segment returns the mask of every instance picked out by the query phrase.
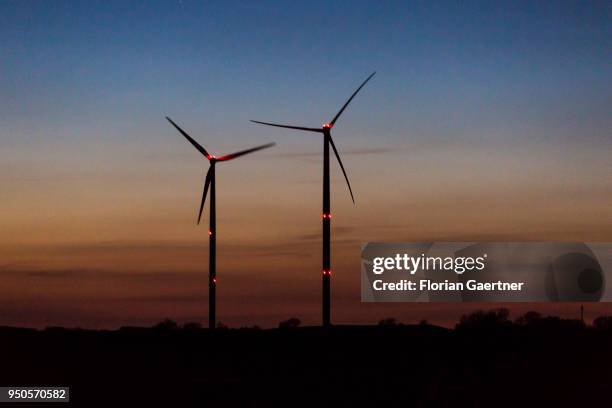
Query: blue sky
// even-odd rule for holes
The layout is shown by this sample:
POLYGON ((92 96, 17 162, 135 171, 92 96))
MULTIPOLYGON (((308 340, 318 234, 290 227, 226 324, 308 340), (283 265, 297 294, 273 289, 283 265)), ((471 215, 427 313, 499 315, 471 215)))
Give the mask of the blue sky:
POLYGON ((2 119, 20 140, 2 132, 3 142, 16 143, 46 134, 55 128, 53 142, 81 138, 85 129, 98 130, 114 140, 147 133, 149 139, 163 137, 157 132, 164 114, 172 114, 194 129, 216 133, 232 132, 238 137, 265 132, 248 126, 248 118, 280 119, 317 125, 332 116, 357 83, 375 69, 379 73, 368 92, 369 104, 355 103, 346 122, 347 131, 361 129, 370 139, 375 131, 382 143, 402 143, 408 132, 415 138, 453 134, 463 137, 502 126, 536 138, 571 138, 577 126, 587 124, 582 136, 594 139, 608 137, 595 129, 609 123, 611 34, 611 9, 609 2, 294 2, 290 7, 284 2, 198 2, 191 1, 113 2, 5 1, 0 4, 1 65, 0 98, 2 119))

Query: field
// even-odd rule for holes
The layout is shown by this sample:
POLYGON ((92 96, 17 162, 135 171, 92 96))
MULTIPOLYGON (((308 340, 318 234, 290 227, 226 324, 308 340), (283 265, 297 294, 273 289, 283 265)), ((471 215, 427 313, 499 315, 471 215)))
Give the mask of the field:
POLYGON ((136 406, 165 403, 169 406, 317 406, 322 405, 353 406, 582 406, 594 404, 608 394, 612 378, 612 332, 567 325, 555 327, 529 327, 513 325, 474 329, 452 330, 423 324, 384 326, 340 326, 325 330, 313 327, 265 330, 243 329, 208 330, 125 328, 115 331, 91 331, 58 329, 36 330, 4 328, 0 332, 0 345, 3 352, 0 384, 15 386, 70 386, 71 406, 117 406, 121 403, 136 406))

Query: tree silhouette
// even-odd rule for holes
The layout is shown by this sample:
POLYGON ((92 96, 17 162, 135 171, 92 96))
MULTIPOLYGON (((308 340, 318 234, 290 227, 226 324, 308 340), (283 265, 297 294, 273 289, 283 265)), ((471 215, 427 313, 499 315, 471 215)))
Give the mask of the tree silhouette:
POLYGON ((463 315, 456 327, 458 329, 493 329, 510 326, 513 324, 509 319, 509 310, 505 308, 499 308, 486 311, 480 310, 467 315, 463 315))
POLYGON ((533 325, 541 321, 543 318, 541 314, 535 311, 528 311, 523 315, 517 318, 515 321, 516 324, 526 326, 533 325))

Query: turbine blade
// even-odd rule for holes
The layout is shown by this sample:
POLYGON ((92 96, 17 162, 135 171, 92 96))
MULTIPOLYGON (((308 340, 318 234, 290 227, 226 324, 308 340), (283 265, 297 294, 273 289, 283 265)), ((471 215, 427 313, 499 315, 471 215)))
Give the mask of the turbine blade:
POLYGON ((165 118, 184 136, 198 151, 199 151, 208 159, 210 160, 211 155, 198 143, 192 138, 174 122, 168 117, 165 118))
POLYGON ((299 130, 315 132, 322 133, 322 130, 318 128, 314 128, 302 127, 287 125, 271 123, 252 120, 250 120, 251 122, 270 126, 285 128, 299 130))
POLYGON ((217 158, 217 161, 228 161, 247 154, 260 150, 271 147, 276 145, 276 143, 269 143, 264 145, 263 145, 249 149, 233 153, 220 157, 217 158))
POLYGON ((212 165, 208 171, 206 175, 203 193, 200 207, 199 211, 197 224, 199 225, 201 218, 207 194, 210 184, 211 180, 210 175, 212 169, 212 165))
POLYGON ((356 95, 363 87, 376 73, 376 71, 375 71, 363 82, 351 96, 332 120, 330 123, 331 126, 333 126, 337 120, 352 100, 356 95))
POLYGON ((353 204, 355 204, 355 202, 351 186, 346 172, 342 162, 340 158, 340 156, 331 136, 329 138, 330 143, 332 147, 336 157, 339 163, 347 183, 353 204))

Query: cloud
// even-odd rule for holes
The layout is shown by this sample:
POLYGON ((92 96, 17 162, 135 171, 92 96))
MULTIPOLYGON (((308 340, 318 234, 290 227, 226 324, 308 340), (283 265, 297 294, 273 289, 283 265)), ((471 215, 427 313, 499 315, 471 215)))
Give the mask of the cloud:
MULTIPOLYGON (((316 232, 307 233, 298 235, 294 237, 294 241, 302 242, 306 241, 321 240, 321 233, 318 229, 316 232)), ((335 237, 338 236, 343 236, 352 233, 356 229, 354 227, 350 227, 345 226, 345 227, 332 227, 332 233, 335 237)), ((334 243, 345 241, 351 241, 346 239, 344 240, 340 239, 340 240, 334 238, 334 243)))
MULTIPOLYGON (((406 149, 404 148, 385 147, 387 148, 364 148, 342 149, 339 151, 341 156, 352 155, 362 155, 379 154, 396 152, 400 149, 406 149)), ((299 152, 282 153, 278 155, 278 157, 285 158, 319 158, 323 154, 319 151, 299 152)))
POLYGON ((191 294, 162 294, 142 296, 129 297, 118 299, 116 300, 125 301, 129 301, 151 303, 189 303, 202 302, 208 298, 202 293, 193 293, 191 294))
MULTIPOLYGON (((155 241, 105 241, 101 242, 34 245, 21 246, 18 251, 29 254, 35 253, 39 255, 67 256, 106 255, 119 256, 123 255, 152 253, 158 255, 165 253, 180 253, 201 255, 202 251, 208 247, 207 242, 195 241, 155 241)), ((265 242, 251 243, 225 242, 218 249, 221 253, 229 252, 252 257, 300 257, 311 256, 303 252, 303 246, 321 238, 321 232, 317 229, 316 231, 287 237, 281 241, 272 240, 265 242)), ((333 227, 334 236, 345 236, 353 232, 356 228, 346 227, 333 227)), ((90 275, 96 272, 86 267, 80 273, 90 275)), ((4 266, 0 266, 0 270, 10 268, 18 264, 8 264, 4 266)), ((75 271, 59 271, 56 273, 72 273, 75 271)), ((334 242, 341 242, 339 241, 334 238, 334 242)))
POLYGON ((194 272, 181 271, 143 272, 140 271, 136 272, 131 271, 127 272, 107 269, 67 268, 58 269, 38 267, 2 267, 0 270, 0 276, 16 278, 28 278, 44 280, 96 280, 103 279, 108 280, 153 281, 170 281, 191 280, 195 278, 199 279, 201 275, 194 272))

